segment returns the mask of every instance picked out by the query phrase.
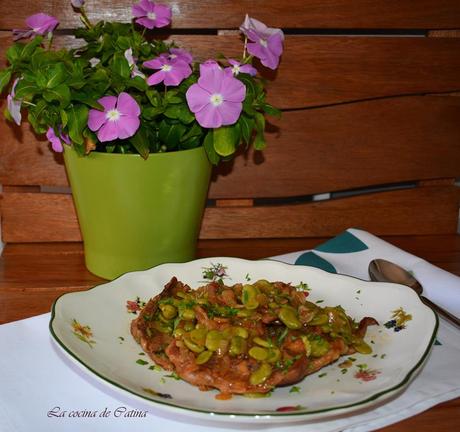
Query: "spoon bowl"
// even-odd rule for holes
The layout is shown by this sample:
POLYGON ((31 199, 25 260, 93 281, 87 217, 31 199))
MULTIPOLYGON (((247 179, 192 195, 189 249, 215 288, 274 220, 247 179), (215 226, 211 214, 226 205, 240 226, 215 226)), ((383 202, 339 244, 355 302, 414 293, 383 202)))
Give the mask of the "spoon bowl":
POLYGON ((403 284, 413 289, 419 296, 422 302, 436 312, 452 322, 455 325, 460 328, 460 319, 450 313, 422 295, 423 291, 423 287, 413 275, 403 268, 396 264, 383 259, 375 259, 370 262, 368 269, 369 275, 372 281, 381 282, 389 282, 403 284))

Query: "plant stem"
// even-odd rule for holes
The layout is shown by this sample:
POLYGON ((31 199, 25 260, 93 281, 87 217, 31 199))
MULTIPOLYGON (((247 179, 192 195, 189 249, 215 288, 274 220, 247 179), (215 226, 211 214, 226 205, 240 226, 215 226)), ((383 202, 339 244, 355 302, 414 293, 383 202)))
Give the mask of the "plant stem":
POLYGON ((80 18, 84 25, 89 29, 93 27, 86 14, 85 8, 83 7, 82 6, 79 10, 81 17, 80 18))
POLYGON ((245 64, 246 55, 247 45, 247 43, 248 39, 246 35, 245 36, 244 42, 243 55, 243 59, 242 59, 245 64))

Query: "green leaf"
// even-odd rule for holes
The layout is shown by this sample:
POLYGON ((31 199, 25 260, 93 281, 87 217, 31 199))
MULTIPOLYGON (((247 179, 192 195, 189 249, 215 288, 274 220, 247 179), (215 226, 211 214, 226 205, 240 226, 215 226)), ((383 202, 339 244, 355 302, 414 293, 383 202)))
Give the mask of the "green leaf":
POLYGON ((71 99, 83 103, 91 107, 102 111, 105 108, 98 102, 93 97, 80 93, 72 93, 71 99))
POLYGON ((63 83, 67 77, 67 72, 65 67, 63 63, 59 63, 49 69, 46 73, 47 80, 46 85, 47 89, 52 89, 63 83))
POLYGON ((117 39, 116 44, 119 48, 123 50, 123 51, 129 49, 127 48, 130 48, 131 41, 130 43, 130 38, 126 36, 119 36, 117 39))
POLYGON ((36 84, 33 82, 27 81, 24 79, 19 81, 16 87, 15 96, 16 99, 31 99, 34 95, 40 91, 36 84))
POLYGON ((149 155, 149 137, 147 131, 147 129, 141 126, 134 136, 130 138, 130 142, 136 149, 142 157, 142 158, 147 159, 149 155))
POLYGON ((165 121, 161 121, 159 128, 159 137, 161 141, 167 145, 168 149, 173 149, 177 147, 180 141, 182 136, 183 136, 187 129, 185 126, 179 123, 175 124, 170 124, 165 121))
POLYGON ((263 114, 259 112, 256 112, 255 115, 255 122, 257 130, 259 133, 263 133, 265 129, 265 118, 263 114))
POLYGON ((7 59, 10 64, 13 64, 20 58, 24 45, 19 43, 15 43, 9 47, 6 53, 6 55, 7 59))
POLYGON ((265 149, 266 147, 266 143, 265 138, 263 133, 259 132, 257 132, 257 133, 254 140, 253 145, 255 149, 260 151, 265 149))
POLYGON ((46 89, 43 93, 43 97, 46 101, 51 102, 54 100, 57 100, 62 108, 64 108, 70 103, 71 95, 70 91, 67 85, 61 84, 56 87, 51 89, 46 89))
POLYGON ((219 128, 213 130, 213 142, 214 148, 217 154, 224 157, 232 155, 235 151, 238 143, 239 133, 238 133, 236 125, 229 126, 222 126, 219 128))
POLYGON ((216 152, 214 148, 214 146, 213 131, 209 131, 206 136, 203 142, 203 145, 207 154, 209 160, 213 165, 217 165, 220 161, 220 157, 216 152))
POLYGON ((278 109, 269 104, 265 103, 262 108, 263 108, 264 112, 268 114, 269 115, 277 117, 281 117, 281 110, 278 109))
POLYGON ((67 126, 68 120, 68 116, 65 110, 61 110, 60 113, 61 121, 61 125, 63 129, 67 126))
POLYGON ((0 94, 9 82, 11 78, 11 70, 8 68, 0 72, 0 94))
POLYGON ((24 59, 29 60, 29 58, 33 55, 36 48, 40 46, 43 40, 43 36, 36 36, 32 41, 25 45, 21 53, 21 57, 24 59))
POLYGON ((143 91, 147 90, 148 86, 145 80, 138 76, 136 76, 130 80, 128 86, 139 90, 145 92, 143 91))
POLYGON ((253 118, 248 117, 244 115, 241 115, 238 123, 239 123, 243 139, 246 144, 249 144, 251 140, 253 131, 255 124, 255 122, 253 118))
POLYGON ((147 108, 144 108, 142 111, 142 117, 146 119, 147 120, 152 120, 157 116, 163 113, 164 111, 164 109, 162 108, 151 107, 147 108))
POLYGON ((152 105, 152 106, 156 107, 160 105, 161 101, 161 97, 159 93, 156 89, 152 89, 147 90, 146 95, 152 105))
POLYGON ((111 68, 113 72, 122 77, 126 79, 130 77, 130 73, 131 73, 129 64, 125 57, 120 53, 117 53, 113 56, 111 68))
POLYGON ((89 109, 84 105, 74 105, 67 110, 68 120, 68 128, 70 139, 75 143, 83 145, 83 131, 87 124, 88 114, 89 109))
POLYGON ((186 140, 190 138, 195 137, 202 135, 203 131, 203 130, 196 121, 193 125, 183 137, 182 140, 186 140))

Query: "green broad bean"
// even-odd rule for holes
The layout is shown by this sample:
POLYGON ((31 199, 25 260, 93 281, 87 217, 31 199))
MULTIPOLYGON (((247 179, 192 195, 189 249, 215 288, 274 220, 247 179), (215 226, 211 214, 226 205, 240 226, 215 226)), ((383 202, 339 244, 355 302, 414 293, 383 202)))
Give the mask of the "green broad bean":
POLYGON ((247 343, 245 339, 239 336, 233 336, 231 340, 229 350, 229 354, 232 356, 237 356, 244 353, 245 352, 247 347, 247 343))
POLYGON ((182 312, 182 316, 181 317, 185 320, 194 320, 196 316, 195 311, 192 309, 186 309, 182 312))
POLYGON ((256 360, 261 361, 265 361, 268 357, 268 350, 265 348, 255 346, 249 349, 249 356, 250 356, 256 360))
POLYGON ((260 290, 264 292, 271 292, 273 289, 273 284, 268 281, 264 279, 260 279, 254 283, 254 286, 258 288, 260 290))
POLYGON ((270 342, 259 337, 255 337, 254 339, 253 337, 253 342, 260 346, 267 348, 269 348, 272 344, 270 342))
POLYGON ((234 335, 237 336, 247 339, 249 337, 249 333, 247 329, 243 327, 233 327, 232 330, 234 335))
POLYGON ((211 358, 213 354, 213 352, 211 351, 203 351, 196 357, 195 362, 199 365, 207 363, 211 358))
POLYGON ((176 331, 175 329, 173 335, 176 337, 180 337, 184 335, 186 333, 184 329, 182 328, 176 328, 176 331))
POLYGON ((360 339, 355 339, 352 344, 356 351, 362 354, 370 354, 372 353, 372 349, 364 340, 360 339))
POLYGON ((167 304, 163 304, 159 306, 159 307, 164 318, 165 318, 168 320, 175 318, 177 315, 177 308, 172 305, 167 304))
POLYGON ((281 357, 281 353, 279 349, 275 347, 271 347, 268 352, 268 356, 266 360, 269 363, 276 363, 281 357))
POLYGON ((318 313, 320 314, 316 314, 308 323, 309 326, 320 326, 328 324, 328 318, 327 314, 323 313, 318 313))
POLYGON ((171 334, 172 330, 170 326, 167 325, 160 321, 156 321, 153 325, 154 328, 160 332, 163 333, 167 334, 171 334))
POLYGON ((242 302, 245 307, 250 310, 256 309, 259 305, 259 303, 257 299, 257 295, 259 294, 258 290, 255 286, 246 284, 248 285, 243 285, 242 294, 242 302))
POLYGON ((309 339, 309 340, 311 347, 311 356, 316 357, 320 357, 324 355, 329 351, 330 345, 326 340, 321 337, 317 335, 316 335, 309 339))
POLYGON ((205 343, 206 348, 210 351, 215 351, 219 348, 220 344, 221 339, 222 341, 222 336, 220 332, 216 330, 212 330, 208 332, 206 336, 205 343))
POLYGON ((251 317, 253 315, 253 311, 248 309, 240 309, 239 311, 238 309, 237 315, 238 317, 245 318, 251 317))
POLYGON ((249 381, 251 385, 256 385, 263 384, 270 376, 272 372, 272 367, 267 363, 262 363, 258 369, 251 374, 249 381))
POLYGON ((204 351, 204 347, 201 346, 195 343, 188 338, 189 337, 184 336, 183 339, 182 339, 188 349, 196 353, 200 353, 204 351))
POLYGON ((206 338, 207 334, 207 330, 204 328, 196 328, 190 332, 189 335, 190 340, 196 344, 203 346, 205 343, 206 338))
POLYGON ((300 336, 305 348, 306 353, 306 357, 308 357, 311 355, 312 347, 311 349, 311 344, 307 336, 306 335, 302 335, 300 336))
POLYGON ((283 306, 280 310, 278 314, 279 319, 290 329, 297 329, 301 328, 302 325, 297 316, 297 311, 291 307, 285 306, 283 306))
POLYGON ((193 323, 194 322, 186 321, 184 324, 184 330, 188 332, 193 330, 195 327, 193 323))

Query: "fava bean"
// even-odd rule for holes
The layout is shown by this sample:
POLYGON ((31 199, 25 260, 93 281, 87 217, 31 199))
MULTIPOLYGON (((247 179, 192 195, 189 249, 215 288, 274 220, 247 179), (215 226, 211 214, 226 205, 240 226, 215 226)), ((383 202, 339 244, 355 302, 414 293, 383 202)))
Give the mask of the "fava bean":
POLYGON ((204 352, 204 347, 201 346, 195 343, 188 338, 189 337, 184 336, 183 339, 183 341, 187 347, 187 348, 196 353, 201 353, 203 350, 204 352))
POLYGON ((281 357, 281 353, 279 349, 275 347, 273 347, 269 349, 268 356, 266 360, 267 362, 272 363, 276 363, 281 357))
POLYGON ((192 309, 185 309, 182 313, 182 318, 186 320, 191 320, 195 319, 196 315, 194 310, 192 309))
POLYGON ((259 302, 257 300, 258 291, 256 287, 252 285, 245 285, 243 286, 242 295, 242 302, 246 308, 247 309, 251 310, 255 309, 259 306, 259 302))
POLYGON ((159 306, 159 307, 163 316, 168 320, 175 318, 177 314, 177 310, 174 306, 167 304, 163 304, 159 306))
POLYGON ((297 316, 297 314, 296 310, 290 307, 285 306, 280 309, 278 316, 283 323, 290 329, 297 329, 301 328, 302 325, 297 316))
POLYGON ((211 351, 216 351, 219 347, 222 336, 220 332, 216 330, 212 330, 207 333, 205 343, 206 348, 211 351))
POLYGON ((232 356, 236 356, 242 354, 246 351, 247 343, 245 339, 239 336, 233 336, 231 340, 229 350, 229 354, 232 356))
POLYGON ((253 340, 253 342, 260 346, 268 348, 272 345, 270 342, 259 337, 255 337, 253 340))
POLYGON ((371 354, 372 352, 372 348, 363 340, 359 340, 359 339, 353 341, 353 346, 356 350, 358 352, 362 354, 371 354))
POLYGON ((254 346, 249 351, 249 356, 250 356, 256 360, 261 361, 266 360, 268 356, 268 350, 265 348, 254 346))
POLYGON ((263 384, 270 376, 272 372, 272 367, 267 363, 262 363, 258 369, 250 375, 250 380, 249 380, 251 385, 256 385, 263 384))
POLYGON ((213 352, 211 351, 203 351, 196 357, 195 362, 199 365, 204 364, 209 361, 213 354, 213 352))
POLYGON ((245 339, 247 339, 249 335, 249 334, 246 328, 242 327, 233 327, 233 333, 235 336, 239 336, 245 339))
POLYGON ((316 314, 308 323, 309 326, 320 326, 324 325, 328 323, 328 318, 327 314, 323 313, 319 313, 321 314, 316 314))
POLYGON ((204 328, 196 328, 190 332, 189 336, 192 342, 201 346, 205 345, 205 341, 207 334, 207 330, 204 328))

